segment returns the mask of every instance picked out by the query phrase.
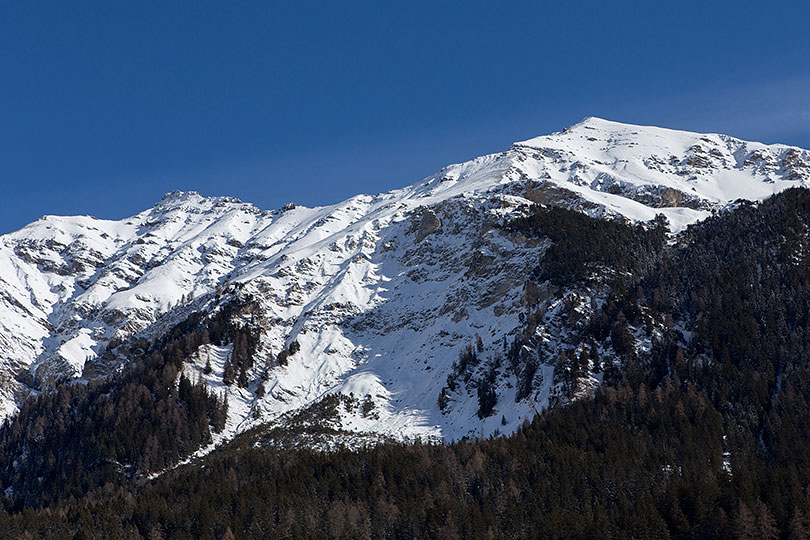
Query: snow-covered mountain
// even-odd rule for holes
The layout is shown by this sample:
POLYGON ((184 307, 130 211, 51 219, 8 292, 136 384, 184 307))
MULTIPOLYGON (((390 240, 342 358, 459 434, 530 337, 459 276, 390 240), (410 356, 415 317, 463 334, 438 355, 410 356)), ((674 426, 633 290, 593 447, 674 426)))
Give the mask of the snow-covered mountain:
MULTIPOLYGON (((590 117, 561 132, 513 144, 507 151, 452 165, 408 187, 373 196, 363 194, 331 206, 311 208, 293 205, 268 212, 229 197, 205 197, 193 192, 170 192, 151 209, 121 221, 47 216, 0 240, 0 416, 12 415, 24 397, 62 379, 103 376, 125 359, 101 362, 98 357, 111 341, 132 336, 156 337, 195 310, 213 310, 227 297, 252 298, 258 302, 251 322, 261 329, 261 345, 247 389, 220 382, 229 347, 205 346, 184 369, 229 395, 230 417, 224 438, 261 422, 282 422, 331 393, 353 396, 360 405, 340 408, 341 428, 403 439, 418 437, 458 438, 463 435, 511 431, 554 398, 555 384, 551 366, 539 366, 529 397, 515 400, 516 375, 504 370, 496 378, 497 413, 481 421, 473 384, 454 389, 440 409, 438 398, 464 349, 482 358, 497 358, 522 324, 526 308, 526 269, 536 261, 544 246, 498 226, 525 213, 531 204, 558 205, 599 217, 646 221, 664 213, 675 232, 740 198, 760 199, 791 186, 806 186, 810 180, 810 152, 798 148, 742 141, 729 136, 633 126, 590 117), (275 359, 294 342, 301 346, 283 366, 275 359), (213 372, 203 374, 205 362, 210 360, 213 372)), ((567 333, 560 314, 564 304, 578 303, 585 310, 591 300, 569 290, 568 296, 545 298, 545 315, 536 336, 552 352, 567 333)))

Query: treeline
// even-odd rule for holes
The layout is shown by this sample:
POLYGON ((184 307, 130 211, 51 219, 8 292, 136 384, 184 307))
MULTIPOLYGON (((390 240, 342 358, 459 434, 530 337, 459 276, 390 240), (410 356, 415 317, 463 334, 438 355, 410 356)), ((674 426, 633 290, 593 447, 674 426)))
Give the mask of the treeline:
POLYGON ((222 431, 227 417, 227 401, 203 384, 181 375, 184 360, 197 352, 200 346, 212 342, 222 345, 238 339, 237 356, 232 362, 244 369, 251 364, 257 336, 234 322, 235 314, 245 310, 250 304, 229 302, 211 316, 194 313, 154 343, 139 339, 131 339, 105 351, 105 355, 120 354, 129 359, 122 373, 108 380, 94 380, 87 383, 65 383, 24 403, 18 415, 0 427, 0 478, 7 508, 42 507, 70 497, 79 497, 105 486, 121 485, 172 465, 211 441, 211 431, 222 431))
POLYGON ((555 207, 543 207, 536 204, 528 216, 513 220, 506 224, 507 229, 532 237, 549 238, 552 243, 542 255, 542 259, 533 271, 537 278, 550 281, 556 285, 569 286, 587 279, 593 274, 608 271, 614 275, 643 275, 651 269, 665 245, 667 226, 666 218, 660 213, 651 224, 630 225, 617 221, 592 218, 582 213, 555 207))
POLYGON ((543 415, 511 437, 443 445, 385 445, 369 450, 332 452, 259 450, 246 443, 208 457, 204 467, 192 466, 169 473, 133 496, 123 492, 43 512, 0 517, 0 532, 13 536, 25 530, 38 537, 209 539, 233 538, 444 538, 668 538, 670 520, 685 520, 684 513, 700 508, 700 528, 707 535, 734 534, 733 515, 723 507, 730 481, 722 471, 721 418, 700 394, 665 388, 640 400, 629 389, 600 391, 596 397, 543 415))
MULTIPOLYGON (((538 250, 537 258, 528 270, 525 297, 529 308, 524 318, 525 326, 504 344, 505 365, 517 380, 513 401, 519 402, 530 397, 537 383, 537 377, 541 363, 555 364, 555 382, 560 382, 563 396, 567 400, 577 392, 579 380, 592 368, 597 372, 602 369, 594 337, 599 332, 583 332, 578 338, 589 342, 583 348, 572 339, 569 350, 561 352, 558 357, 547 358, 535 336, 537 328, 544 322, 543 308, 534 304, 532 300, 547 281, 558 292, 577 290, 590 295, 594 288, 624 288, 640 279, 658 264, 666 250, 667 220, 660 214, 650 223, 629 224, 618 221, 593 218, 580 212, 560 208, 534 205, 526 216, 511 220, 502 225, 505 230, 549 242, 538 250)), ((449 412, 451 403, 458 397, 465 400, 470 388, 474 389, 479 403, 478 416, 484 418, 495 414, 498 397, 495 391, 498 376, 509 376, 501 370, 503 358, 498 354, 487 358, 481 357, 480 337, 478 347, 468 346, 460 354, 437 397, 439 408, 444 413, 449 412)), ((625 325, 617 330, 614 349, 621 355, 631 348, 629 328, 625 325)), ((572 304, 568 309, 570 318, 576 318, 576 306, 572 304)), ((598 341, 603 342, 611 335, 611 327, 606 335, 598 335, 598 341)), ((574 331, 573 324, 567 324, 569 330, 574 331)), ((553 401, 558 401, 561 396, 552 396, 553 401)), ((608 362, 609 372, 613 362, 608 362)))

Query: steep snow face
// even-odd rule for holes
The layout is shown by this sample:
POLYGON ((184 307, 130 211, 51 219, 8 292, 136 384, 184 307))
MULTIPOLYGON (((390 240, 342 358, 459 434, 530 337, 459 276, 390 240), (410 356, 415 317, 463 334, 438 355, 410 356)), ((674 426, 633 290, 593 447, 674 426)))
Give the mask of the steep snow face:
MULTIPOLYGON (((440 410, 436 400, 461 350, 475 343, 482 358, 495 358, 503 352, 505 341, 521 325, 526 267, 535 263, 543 246, 505 233, 496 225, 525 211, 531 203, 566 206, 596 216, 646 220, 664 212, 675 231, 738 198, 759 199, 790 186, 805 185, 810 179, 810 152, 795 148, 746 142, 722 135, 706 135, 627 125, 591 118, 559 133, 514 144, 509 150, 451 166, 411 186, 375 196, 361 195, 332 206, 312 208, 290 206, 267 212, 229 197, 206 198, 194 193, 169 193, 154 208, 118 222, 84 217, 46 217, 0 240, 0 417, 13 413, 27 392, 65 378, 100 376, 117 366, 100 366, 93 361, 111 339, 134 335, 155 336, 192 309, 208 309, 215 291, 227 295, 250 295, 258 301, 262 343, 248 389, 218 386, 230 395, 230 435, 263 421, 280 422, 333 392, 352 396, 365 406, 340 410, 341 427, 402 439, 417 437, 457 437, 510 431, 554 397, 553 378, 541 365, 531 395, 516 402, 514 384, 505 373, 498 381, 496 414, 480 421, 474 390, 460 390, 440 410), (302 347, 282 366, 276 362, 277 354, 295 341, 302 347), (255 393, 260 383, 266 392, 261 399, 255 393)), ((550 301, 543 340, 551 355, 565 332, 554 323, 555 305, 550 301)), ((208 355, 214 359, 214 378, 228 348, 203 351, 188 364, 189 374, 199 373, 208 355)))

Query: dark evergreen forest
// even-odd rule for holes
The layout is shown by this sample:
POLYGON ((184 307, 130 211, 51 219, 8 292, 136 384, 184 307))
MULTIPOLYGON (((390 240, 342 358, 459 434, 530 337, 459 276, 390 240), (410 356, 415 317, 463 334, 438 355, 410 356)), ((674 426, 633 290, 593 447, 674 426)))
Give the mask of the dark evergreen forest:
POLYGON ((122 373, 111 378, 96 379, 84 384, 61 384, 56 389, 26 401, 19 414, 0 428, 0 477, 6 494, 5 507, 16 510, 28 507, 44 507, 56 501, 79 497, 104 486, 126 484, 172 465, 211 441, 211 431, 219 432, 223 429, 227 415, 227 401, 204 385, 180 375, 184 361, 202 345, 211 342, 222 344, 233 342, 243 344, 228 364, 242 372, 255 350, 256 336, 247 329, 231 323, 233 313, 246 309, 245 305, 229 302, 207 320, 197 313, 174 327, 160 340, 152 343, 139 339, 111 344, 104 356, 122 355, 138 359, 126 365, 122 373))
POLYGON ((249 433, 200 461, 170 471, 150 481, 132 475, 103 473, 114 460, 142 471, 154 470, 205 441, 222 405, 205 389, 186 383, 186 390, 163 394, 156 383, 175 377, 194 323, 163 342, 145 348, 143 356, 121 380, 43 395, 0 433, 2 487, 15 490, 0 517, 0 536, 11 538, 394 538, 669 538, 810 539, 810 190, 792 189, 760 203, 743 203, 693 226, 668 245, 661 221, 645 227, 597 220, 563 210, 540 208, 510 227, 552 239, 533 276, 560 284, 590 279, 600 269, 610 269, 610 296, 590 318, 586 338, 608 344, 620 362, 605 372, 605 382, 592 396, 543 412, 512 436, 441 444, 386 444, 365 450, 328 452, 256 448, 249 433), (116 414, 131 414, 130 431, 114 431, 116 414), (643 335, 652 341, 651 351, 640 354, 633 343, 643 335), (167 421, 163 414, 187 419, 182 427, 167 421), (21 467, 17 456, 36 456, 21 467), (80 435, 97 438, 97 442, 82 443, 80 435), (158 450, 150 453, 150 440, 157 440, 158 450))

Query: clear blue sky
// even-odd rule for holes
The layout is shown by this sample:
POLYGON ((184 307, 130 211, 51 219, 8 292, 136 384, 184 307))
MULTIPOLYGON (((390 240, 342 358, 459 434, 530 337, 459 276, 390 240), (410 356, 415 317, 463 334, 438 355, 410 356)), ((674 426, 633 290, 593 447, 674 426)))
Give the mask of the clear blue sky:
POLYGON ((507 148, 511 142, 554 131, 592 115, 621 121, 694 130, 727 132, 744 138, 810 147, 810 2, 536 2, 301 2, 115 1, 0 3, 0 233, 14 230, 44 214, 85 214, 118 219, 151 206, 168 190, 193 190, 209 195, 232 195, 269 209, 290 201, 309 205, 333 203, 359 192, 374 193, 409 184, 451 163, 507 148))

